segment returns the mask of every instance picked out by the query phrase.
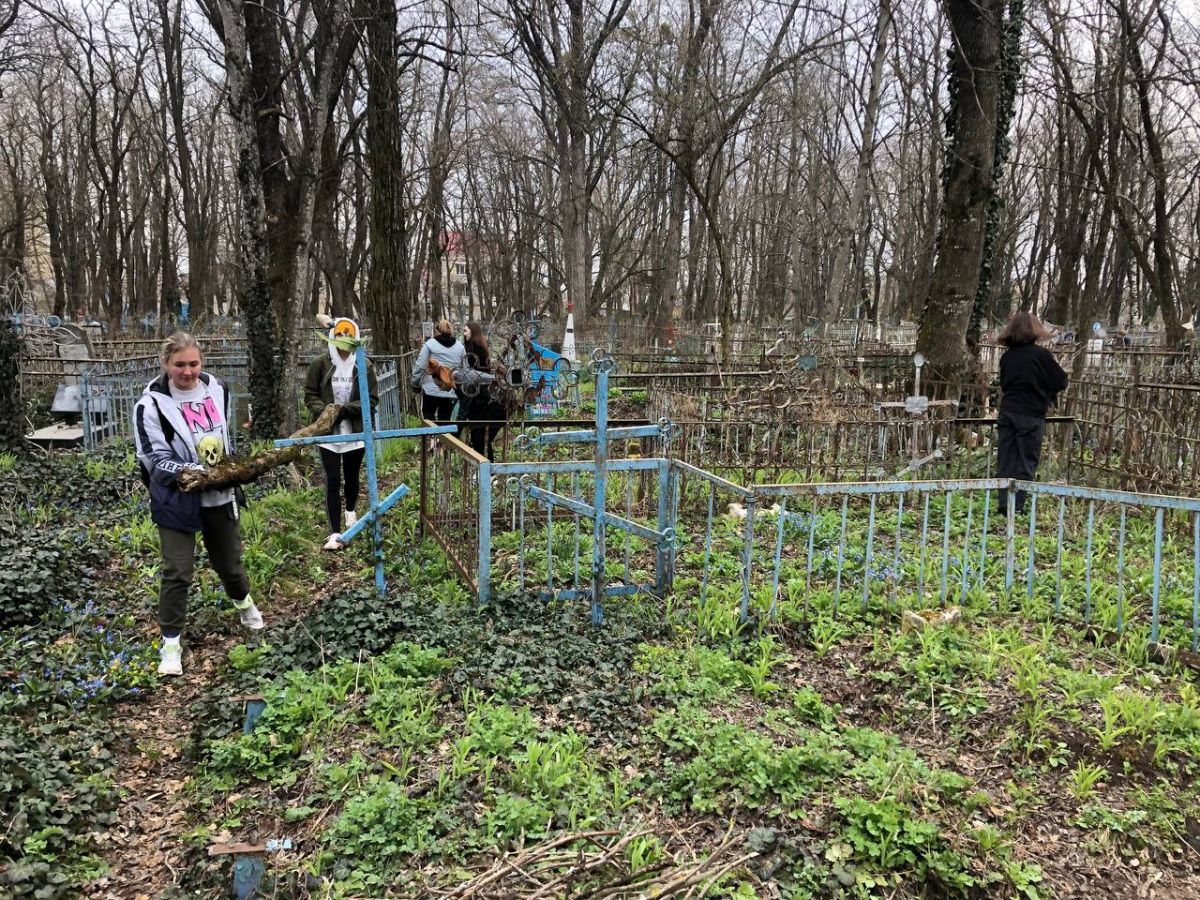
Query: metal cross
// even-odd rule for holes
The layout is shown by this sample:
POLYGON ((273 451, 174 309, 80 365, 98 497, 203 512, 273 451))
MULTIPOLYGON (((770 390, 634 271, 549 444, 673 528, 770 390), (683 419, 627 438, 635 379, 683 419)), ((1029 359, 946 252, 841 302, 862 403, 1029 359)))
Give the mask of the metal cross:
POLYGON ((884 402, 877 404, 878 409, 903 409, 908 415, 911 421, 910 462, 898 475, 917 471, 924 465, 935 459, 940 459, 944 453, 939 447, 924 457, 920 456, 919 437, 921 426, 930 424, 929 411, 931 407, 953 407, 957 410, 958 400, 931 400, 921 393, 921 371, 925 363, 924 354, 916 353, 913 358, 915 373, 913 394, 902 401, 884 402))
MULTIPOLYGON (((558 507, 593 520, 593 553, 591 599, 593 624, 600 625, 603 621, 602 600, 606 593, 606 530, 609 525, 648 540, 658 545, 662 557, 662 549, 674 541, 674 528, 661 526, 659 531, 605 510, 609 470, 608 441, 655 437, 668 441, 675 430, 673 424, 663 418, 658 424, 608 429, 609 376, 615 368, 615 361, 603 348, 597 348, 593 353, 589 368, 596 377, 596 426, 592 429, 563 432, 540 432, 535 429, 519 437, 516 443, 518 449, 555 444, 594 444, 594 492, 592 505, 534 485, 527 473, 521 480, 520 489, 528 496, 549 507, 558 507)), ((666 499, 661 496, 660 507, 666 499)))
POLYGON ((455 425, 414 427, 376 431, 373 426, 373 418, 369 398, 365 348, 361 346, 356 349, 356 366, 359 394, 362 399, 363 427, 361 432, 353 434, 316 436, 297 439, 280 439, 273 443, 277 447, 362 441, 365 447, 369 504, 368 509, 353 526, 341 534, 342 542, 347 543, 368 527, 371 531, 376 587, 381 597, 386 595, 382 541, 381 518, 411 490, 402 483, 380 501, 377 474, 375 441, 458 432, 455 425))

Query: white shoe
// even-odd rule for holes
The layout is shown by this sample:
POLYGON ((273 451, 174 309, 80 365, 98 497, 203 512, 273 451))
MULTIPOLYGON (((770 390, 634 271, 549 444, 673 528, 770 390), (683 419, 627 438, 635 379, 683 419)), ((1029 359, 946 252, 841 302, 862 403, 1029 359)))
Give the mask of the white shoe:
POLYGON ((355 512, 348 509, 345 513, 345 527, 347 531, 357 523, 357 517, 355 512))
POLYGON ((331 533, 323 546, 323 550, 338 551, 343 549, 345 545, 342 543, 340 533, 331 533))
POLYGON ((245 627, 252 630, 261 630, 265 624, 261 613, 251 599, 248 594, 240 603, 235 601, 234 606, 239 610, 241 624, 245 627))
POLYGON ((164 641, 160 651, 160 661, 157 672, 161 676, 182 676, 181 660, 182 652, 180 642, 176 641, 164 641))

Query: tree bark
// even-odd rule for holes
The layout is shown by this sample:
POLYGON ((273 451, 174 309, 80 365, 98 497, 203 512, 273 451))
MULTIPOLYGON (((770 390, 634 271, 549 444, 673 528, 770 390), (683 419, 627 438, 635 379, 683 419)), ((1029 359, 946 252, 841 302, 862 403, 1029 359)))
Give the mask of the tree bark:
MULTIPOLYGON (((1179 347, 1187 335, 1181 324, 1176 296, 1175 261, 1171 242, 1170 221, 1167 206, 1168 184, 1163 150, 1150 99, 1150 76, 1142 58, 1141 44, 1149 17, 1160 10, 1157 3, 1153 4, 1146 21, 1137 26, 1133 23, 1127 0, 1119 0, 1118 7, 1123 36, 1127 42, 1129 66, 1134 79, 1142 130, 1150 163, 1149 168, 1153 183, 1153 225, 1151 232, 1154 266, 1145 271, 1152 292, 1162 313, 1168 344, 1179 347)), ((1169 32, 1164 20, 1164 43, 1169 32)))
POLYGON ((393 0, 372 0, 368 5, 366 33, 368 54, 367 137, 367 164, 371 175, 369 268, 365 305, 372 328, 372 341, 375 352, 382 354, 401 354, 406 348, 412 305, 409 291, 408 238, 403 207, 404 175, 403 156, 404 139, 398 93, 399 63, 396 42, 397 14, 393 0))
POLYGON ((1001 30, 1004 0, 942 0, 954 40, 950 82, 954 98, 952 142, 948 150, 945 194, 932 283, 921 317, 916 347, 928 360, 930 379, 950 384, 950 396, 957 396, 956 385, 966 377, 970 360, 966 338, 979 281, 988 209, 994 187, 993 169, 1000 84, 1001 30))
POLYGON ((239 254, 242 271, 242 307, 247 317, 250 360, 250 390, 253 407, 253 435, 260 439, 273 439, 278 435, 281 418, 281 365, 276 353, 277 321, 269 284, 269 241, 267 229, 266 200, 260 152, 258 111, 254 102, 245 27, 244 0, 219 0, 225 51, 227 102, 234 125, 237 160, 236 172, 241 203, 240 215, 239 254))
MULTIPOLYGON (((252 482, 274 468, 299 460, 307 449, 307 444, 272 449, 250 457, 228 457, 213 467, 202 470, 185 470, 178 475, 180 489, 186 493, 210 490, 224 489, 252 482)), ((290 435, 294 439, 331 434, 341 407, 329 403, 315 422, 290 435)))

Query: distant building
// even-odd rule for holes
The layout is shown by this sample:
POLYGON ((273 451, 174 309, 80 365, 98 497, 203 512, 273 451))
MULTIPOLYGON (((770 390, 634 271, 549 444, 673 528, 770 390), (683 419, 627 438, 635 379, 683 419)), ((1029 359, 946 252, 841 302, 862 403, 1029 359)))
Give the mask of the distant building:
MULTIPOLYGON (((472 278, 463 234, 458 231, 445 231, 442 237, 444 250, 441 262, 441 282, 444 301, 455 316, 466 320, 475 317, 476 304, 472 294, 472 278)), ((423 312, 427 318, 435 318, 430 293, 430 279, 428 270, 423 268, 421 281, 423 312)))

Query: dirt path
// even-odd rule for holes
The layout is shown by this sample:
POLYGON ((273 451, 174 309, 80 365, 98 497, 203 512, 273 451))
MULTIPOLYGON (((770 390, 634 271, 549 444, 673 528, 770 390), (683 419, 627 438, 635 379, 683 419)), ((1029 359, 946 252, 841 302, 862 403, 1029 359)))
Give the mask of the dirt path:
POLYGON ((91 886, 88 897, 121 899, 158 897, 166 888, 179 884, 179 875, 186 868, 184 835, 189 829, 187 814, 190 802, 185 787, 194 770, 183 754, 193 728, 195 705, 215 679, 231 647, 243 641, 242 634, 196 634, 186 646, 183 678, 167 680, 144 703, 120 705, 112 712, 121 719, 112 724, 120 733, 116 779, 125 798, 118 812, 118 822, 107 832, 105 856, 111 867, 109 875, 91 886))
MULTIPOLYGON (((148 900, 179 884, 191 850, 183 839, 195 824, 188 815, 192 800, 186 788, 196 769, 184 755, 198 720, 199 701, 206 699, 226 668, 230 648, 245 642, 249 633, 238 627, 236 614, 230 612, 228 623, 217 629, 195 628, 184 637, 184 677, 163 680, 158 689, 139 702, 121 704, 112 709, 114 731, 118 732, 116 781, 124 796, 116 822, 103 837, 103 855, 111 868, 109 874, 88 886, 85 896, 107 900, 148 900)), ((363 563, 356 553, 321 556, 329 580, 312 593, 302 597, 273 596, 262 608, 267 627, 261 638, 269 642, 272 626, 301 619, 328 596, 353 580, 363 563)), ((147 640, 157 641, 157 626, 147 614, 147 640)))

